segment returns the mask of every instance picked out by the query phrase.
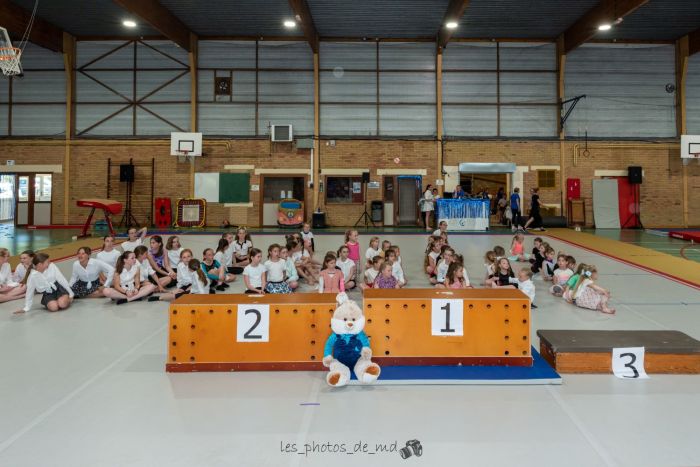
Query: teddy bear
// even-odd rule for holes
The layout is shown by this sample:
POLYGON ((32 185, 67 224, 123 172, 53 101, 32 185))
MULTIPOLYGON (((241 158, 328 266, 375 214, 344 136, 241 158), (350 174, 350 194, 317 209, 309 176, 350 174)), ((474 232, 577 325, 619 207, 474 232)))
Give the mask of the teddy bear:
POLYGON ((371 361, 372 352, 368 338, 364 331, 365 321, 362 310, 354 301, 350 301, 345 293, 340 293, 336 299, 338 304, 331 320, 332 333, 328 338, 325 345, 323 363, 330 370, 326 377, 326 381, 330 386, 337 387, 345 386, 350 380, 352 368, 358 380, 365 385, 377 380, 381 371, 379 366, 371 361))

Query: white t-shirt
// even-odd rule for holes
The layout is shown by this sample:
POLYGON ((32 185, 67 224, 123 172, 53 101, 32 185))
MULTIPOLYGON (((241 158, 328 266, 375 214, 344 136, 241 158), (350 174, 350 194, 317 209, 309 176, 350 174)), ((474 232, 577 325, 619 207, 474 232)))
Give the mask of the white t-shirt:
POLYGON ((433 232, 432 236, 440 236, 442 235, 442 231, 439 229, 433 232))
POLYGON ((563 285, 569 280, 574 273, 571 269, 568 268, 563 270, 559 269, 555 270, 553 274, 553 284, 563 285))
POLYGON ((302 251, 292 252, 291 257, 292 259, 295 263, 301 261, 303 257, 303 255, 302 251))
POLYGON ((356 270, 351 276, 351 269, 356 268, 354 261, 348 258, 348 259, 344 261, 339 258, 336 261, 336 265, 340 268, 343 273, 345 281, 354 280, 357 272, 356 270))
POLYGON ((370 247, 366 250, 365 257, 366 259, 371 261, 375 256, 382 256, 382 250, 380 249, 374 249, 370 247))
POLYGON ((535 287, 531 279, 525 281, 521 281, 516 278, 510 278, 509 281, 512 284, 518 284, 518 289, 524 293, 529 297, 531 304, 535 301, 535 287))
POLYGON ((136 260, 136 264, 139 268, 141 273, 140 275, 140 279, 142 282, 148 280, 148 277, 155 273, 155 270, 151 267, 150 263, 146 257, 142 263, 136 260))
MULTIPOLYGON (((228 267, 226 264, 226 259, 227 261, 226 255, 224 252, 218 251, 220 252, 216 252, 214 256, 214 260, 218 262, 219 264, 225 266, 223 267, 228 267)), ((233 250, 229 247, 226 251, 230 251, 233 250)))
POLYGON ((100 273, 105 274, 105 287, 110 287, 113 279, 113 275, 115 271, 113 267, 98 259, 94 259, 90 258, 85 268, 81 265, 79 261, 74 261, 72 269, 72 274, 69 283, 72 287, 77 281, 82 281, 87 283, 89 289, 94 281, 99 283, 100 273))
POLYGON ((108 264, 109 265, 114 268, 118 259, 122 253, 116 249, 112 249, 112 250, 108 252, 103 250, 96 254, 96 259, 108 264))
POLYGON ((449 268, 449 264, 448 264, 443 260, 442 260, 438 263, 436 275, 436 279, 438 283, 443 283, 445 282, 445 278, 449 268))
POLYGON ((178 265, 179 265, 180 261, 180 255, 184 248, 181 247, 175 250, 168 250, 166 249, 168 259, 171 269, 175 270, 178 265))
POLYGON ((206 283, 202 283, 197 272, 198 271, 191 271, 190 272, 188 268, 188 273, 189 273, 192 286, 190 290, 190 294, 209 294, 209 286, 210 282, 208 278, 206 278, 206 283))
POLYGON ((143 241, 141 238, 137 238, 136 240, 132 242, 127 240, 119 245, 122 249, 124 252, 129 251, 134 251, 135 248, 143 245, 143 241))
POLYGON ((376 278, 379 273, 379 270, 375 270, 374 268, 371 268, 366 270, 364 274, 365 278, 365 282, 368 284, 373 284, 376 278))
POLYGON ((192 284, 192 277, 191 272, 188 267, 184 262, 180 262, 176 267, 177 271, 177 287, 181 289, 187 286, 192 284))
POLYGON ((429 252, 428 256, 433 259, 434 262, 438 262, 437 261, 440 255, 440 252, 432 251, 429 252))
POLYGON ((27 288, 25 296, 25 305, 23 309, 25 312, 29 311, 33 303, 34 293, 44 293, 51 292, 56 290, 56 283, 60 284, 69 294, 72 299, 74 294, 68 282, 55 264, 51 263, 45 271, 41 273, 34 269, 31 271, 26 284, 27 288))
POLYGON ((239 257, 247 257, 250 249, 253 247, 252 242, 248 240, 244 241, 242 245, 236 240, 232 243, 233 250, 233 254, 239 257))
POLYGON ((314 238, 314 234, 311 232, 305 232, 301 231, 300 234, 302 238, 302 240, 306 241, 307 240, 313 240, 314 238))
POLYGON ((19 263, 14 272, 12 277, 13 277, 14 282, 21 283, 24 279, 27 270, 25 266, 21 263, 19 263))
POLYGON ((285 264, 285 268, 287 276, 287 282, 293 281, 297 281, 299 278, 294 261, 291 257, 288 257, 285 264))
POLYGON ((267 260, 264 264, 265 269, 267 273, 266 278, 268 282, 283 282, 284 280, 285 267, 286 263, 280 259, 276 261, 267 260))
POLYGON ((244 268, 243 275, 248 277, 250 285, 253 289, 260 288, 262 287, 262 276, 266 271, 266 267, 262 264, 258 264, 258 266, 253 266, 249 264, 244 268))
POLYGON ((7 262, 0 267, 0 286, 5 285, 11 287, 15 287, 19 285, 18 283, 13 280, 11 267, 9 263, 7 262))
POLYGON ((398 262, 394 262, 392 265, 392 274, 396 279, 399 283, 406 283, 403 270, 401 264, 398 262))
POLYGON ((120 287, 125 290, 133 290, 135 287, 135 278, 136 274, 140 269, 136 263, 129 271, 125 267, 119 275, 120 281, 120 287))

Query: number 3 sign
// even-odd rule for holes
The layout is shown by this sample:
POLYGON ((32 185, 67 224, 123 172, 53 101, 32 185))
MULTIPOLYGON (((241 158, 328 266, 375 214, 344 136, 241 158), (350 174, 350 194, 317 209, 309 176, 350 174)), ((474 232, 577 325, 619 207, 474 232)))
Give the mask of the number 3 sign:
POLYGON ((644 363, 645 347, 636 347, 634 348, 613 348, 612 355, 612 367, 614 375, 622 379, 647 379, 648 377, 644 368, 644 363))
POLYGON ((237 312, 237 342, 269 342, 269 305, 249 304, 239 304, 237 312))
POLYGON ((435 336, 463 336, 463 300, 433 299, 431 307, 431 333, 435 336))

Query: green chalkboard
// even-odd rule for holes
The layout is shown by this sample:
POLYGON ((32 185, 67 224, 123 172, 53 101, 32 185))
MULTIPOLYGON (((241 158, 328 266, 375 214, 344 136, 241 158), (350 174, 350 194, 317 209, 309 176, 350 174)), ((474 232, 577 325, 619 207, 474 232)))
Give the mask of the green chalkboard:
POLYGON ((250 199, 249 195, 250 191, 250 173, 220 173, 219 186, 219 203, 248 203, 250 199))

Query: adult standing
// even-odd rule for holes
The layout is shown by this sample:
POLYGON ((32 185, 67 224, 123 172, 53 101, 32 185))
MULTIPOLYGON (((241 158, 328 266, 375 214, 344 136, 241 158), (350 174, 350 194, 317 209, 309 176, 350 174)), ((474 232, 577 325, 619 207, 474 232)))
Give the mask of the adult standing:
POLYGON ((432 185, 428 184, 423 194, 421 205, 421 212, 426 230, 432 230, 430 226, 430 216, 434 209, 434 197, 432 191, 432 185))
POLYGON ((519 192, 520 191, 518 187, 515 187, 510 197, 510 204, 512 215, 512 230, 514 231, 520 227, 522 223, 521 214, 521 202, 519 192))
POLYGON ((530 210, 529 214, 529 218, 524 227, 525 231, 532 224, 534 229, 541 231, 545 230, 542 224, 542 219, 540 213, 540 208, 539 197, 538 192, 540 188, 536 187, 530 190, 531 198, 530 210))
MULTIPOLYGON (((499 204, 500 200, 504 198, 505 196, 504 189, 503 187, 499 187, 495 199, 494 208, 493 206, 492 214, 497 214, 499 210, 500 205, 499 204)), ((499 216, 499 219, 502 219, 502 216, 499 216)))

